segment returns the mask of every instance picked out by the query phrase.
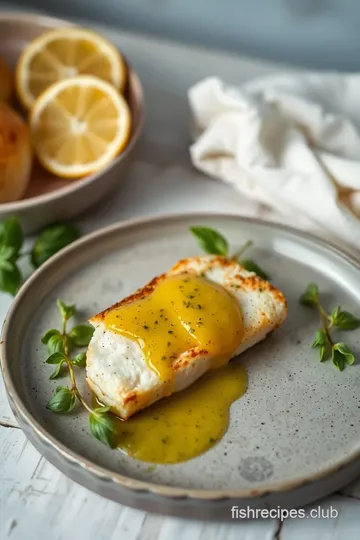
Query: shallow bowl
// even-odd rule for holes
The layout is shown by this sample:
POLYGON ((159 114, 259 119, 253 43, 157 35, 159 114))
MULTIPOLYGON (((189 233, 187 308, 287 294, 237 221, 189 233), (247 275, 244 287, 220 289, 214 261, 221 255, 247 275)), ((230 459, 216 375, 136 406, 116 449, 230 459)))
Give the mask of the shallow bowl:
MULTIPOLYGON (((47 172, 35 162, 27 191, 22 199, 14 202, 0 204, 0 221, 16 214, 19 219, 25 233, 31 233, 53 222, 72 218, 94 205, 120 185, 122 179, 125 175, 135 147, 141 132, 143 121, 143 94, 141 84, 134 71, 128 63, 128 81, 126 91, 126 97, 132 113, 132 131, 129 142, 124 150, 104 169, 87 177, 74 180, 64 179, 47 172)), ((70 26, 71 23, 60 19, 37 15, 12 13, 0 13, 0 56, 4 57, 10 64, 14 68, 19 55, 29 42, 45 31, 64 26, 70 26)), ((19 108, 18 104, 14 103, 15 108, 19 108)))

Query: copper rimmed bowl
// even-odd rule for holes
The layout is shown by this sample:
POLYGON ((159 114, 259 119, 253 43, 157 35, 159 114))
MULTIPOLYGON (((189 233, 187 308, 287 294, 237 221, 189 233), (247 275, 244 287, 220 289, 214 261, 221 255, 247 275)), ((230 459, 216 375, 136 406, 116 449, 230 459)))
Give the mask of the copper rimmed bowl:
MULTIPOLYGON (((31 233, 52 222, 72 218, 94 205, 118 187, 126 174, 127 168, 131 161, 134 149, 141 133, 144 115, 142 86, 137 75, 128 63, 128 80, 125 94, 131 111, 132 119, 132 130, 129 142, 124 150, 102 170, 86 177, 75 180, 64 179, 53 175, 45 171, 35 163, 33 167, 32 176, 27 191, 22 199, 14 202, 6 203, 0 203, 0 221, 16 214, 20 221, 25 233, 31 233)), ((18 13, 4 13, 0 14, 0 54, 13 68, 20 54, 29 42, 44 32, 56 28, 73 25, 71 23, 60 19, 38 15, 18 13)))

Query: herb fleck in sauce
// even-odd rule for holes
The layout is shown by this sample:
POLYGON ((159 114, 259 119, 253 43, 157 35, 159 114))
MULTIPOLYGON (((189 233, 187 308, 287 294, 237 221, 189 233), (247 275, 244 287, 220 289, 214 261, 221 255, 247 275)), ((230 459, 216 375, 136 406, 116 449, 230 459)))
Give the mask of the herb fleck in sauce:
POLYGON ((247 386, 247 375, 245 369, 237 359, 229 364, 207 374, 186 390, 175 394, 158 402, 126 421, 117 420, 118 432, 118 447, 127 454, 142 461, 157 464, 167 464, 183 462, 200 455, 208 450, 221 440, 228 427, 230 405, 245 393, 247 386))
POLYGON ((171 382, 173 378, 172 364, 181 354, 195 347, 207 351, 213 367, 219 367, 226 364, 240 344, 243 336, 243 326, 242 315, 236 301, 225 288, 199 276, 187 274, 179 274, 167 278, 146 298, 111 310, 105 317, 105 323, 109 329, 119 333, 132 340, 137 341, 142 350, 149 367, 154 370, 163 381, 170 381, 169 392, 171 394, 171 382))

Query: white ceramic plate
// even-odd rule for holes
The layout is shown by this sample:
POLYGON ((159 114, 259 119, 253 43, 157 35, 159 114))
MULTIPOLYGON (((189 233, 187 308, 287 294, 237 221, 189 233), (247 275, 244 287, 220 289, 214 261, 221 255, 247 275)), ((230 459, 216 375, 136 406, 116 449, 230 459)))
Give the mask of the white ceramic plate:
MULTIPOLYGON (((320 498, 350 482, 360 470, 360 366, 358 362, 341 373, 329 362, 321 364, 311 346, 318 323, 316 314, 299 305, 299 295, 310 281, 318 282, 327 308, 339 304, 360 315, 360 268, 355 262, 335 249, 300 232, 260 221, 220 215, 183 215, 132 222, 113 226, 80 240, 49 261, 28 280, 15 300, 4 327, 2 351, 3 373, 13 410, 26 434, 47 459, 73 479, 102 494, 126 504, 150 510, 195 517, 230 517, 230 505, 260 507, 296 507, 320 498), (289 317, 283 327, 272 336, 240 357, 250 373, 248 392, 232 406, 229 429, 221 442, 202 456, 183 464, 160 466, 150 472, 148 465, 130 458, 119 451, 112 451, 89 436, 86 414, 81 411, 73 416, 57 416, 46 410, 45 406, 58 383, 48 380, 49 368, 44 362, 45 351, 39 340, 44 331, 60 324, 55 303, 58 297, 79 307, 83 320, 125 296, 169 268, 180 258, 201 253, 187 227, 200 224, 218 229, 230 240, 233 250, 250 238, 256 243, 249 255, 268 271, 274 284, 284 291, 289 303, 289 317)), ((346 341, 358 355, 360 351, 360 330, 346 333, 346 341)))

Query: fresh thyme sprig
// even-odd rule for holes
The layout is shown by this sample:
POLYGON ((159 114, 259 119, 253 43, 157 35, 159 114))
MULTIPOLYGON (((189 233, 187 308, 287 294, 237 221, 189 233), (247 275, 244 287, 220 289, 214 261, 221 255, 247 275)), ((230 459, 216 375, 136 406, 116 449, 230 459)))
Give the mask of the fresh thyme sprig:
POLYGON ((229 255, 229 244, 225 237, 223 236, 217 231, 211 228, 203 227, 190 227, 190 230, 197 240, 198 244, 206 253, 224 256, 228 257, 238 262, 247 270, 253 272, 266 281, 270 279, 267 273, 262 270, 252 259, 240 259, 244 252, 254 244, 251 240, 248 241, 232 255, 229 255))
POLYGON ((60 223, 51 225, 42 231, 35 241, 30 251, 21 251, 23 245, 24 237, 22 229, 18 219, 14 216, 0 223, 0 291, 6 292, 14 296, 17 292, 23 280, 18 264, 18 262, 21 258, 30 257, 30 261, 33 267, 37 268, 50 257, 58 251, 81 236, 79 232, 73 225, 60 223))
POLYGON ((48 330, 41 339, 42 343, 47 345, 49 355, 45 362, 56 367, 49 379, 57 379, 66 368, 70 377, 71 386, 58 386, 52 398, 46 407, 54 413, 71 413, 75 407, 77 400, 89 412, 89 425, 90 431, 94 437, 112 448, 116 447, 116 436, 117 432, 115 422, 108 413, 109 407, 91 408, 81 394, 76 383, 75 371, 74 366, 83 369, 86 365, 86 353, 80 351, 72 358, 72 353, 76 348, 88 346, 94 330, 92 326, 88 324, 75 325, 69 332, 67 326, 68 321, 77 313, 74 305, 67 305, 59 299, 57 303, 62 320, 61 330, 55 329, 48 330))
POLYGON ((347 311, 342 310, 340 306, 333 309, 329 315, 320 302, 319 288, 315 283, 310 283, 303 294, 301 295, 299 300, 302 305, 317 309, 320 315, 321 327, 317 331, 311 347, 318 349, 321 362, 331 358, 334 365, 342 372, 346 365, 352 365, 355 361, 355 356, 349 347, 343 342, 335 342, 332 336, 332 331, 336 329, 344 331, 354 330, 360 327, 360 320, 351 313, 347 311))

